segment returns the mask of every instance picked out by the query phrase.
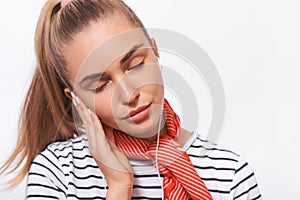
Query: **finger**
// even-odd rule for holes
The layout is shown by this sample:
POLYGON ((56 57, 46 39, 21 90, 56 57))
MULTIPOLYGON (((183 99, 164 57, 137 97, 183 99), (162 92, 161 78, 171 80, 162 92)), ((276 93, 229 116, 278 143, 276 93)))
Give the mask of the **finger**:
POLYGON ((111 135, 111 130, 109 129, 105 129, 104 131, 104 128, 101 122, 101 121, 95 113, 89 109, 88 110, 88 111, 91 116, 92 122, 94 126, 94 130, 95 130, 94 134, 95 147, 97 147, 98 151, 101 151, 97 153, 100 154, 108 158, 108 159, 113 158, 115 157, 111 148, 111 147, 108 142, 109 142, 109 138, 108 140, 107 135, 111 135), (110 157, 107 157, 108 156, 110 157))
POLYGON ((71 93, 73 99, 72 99, 76 109, 85 126, 86 132, 88 139, 89 144, 91 142, 89 141, 94 141, 94 138, 93 138, 95 134, 93 133, 95 132, 91 117, 89 113, 88 112, 87 108, 83 102, 73 93, 71 93))
POLYGON ((81 103, 80 99, 72 92, 71 91, 72 100, 77 112, 78 112, 79 116, 85 124, 85 120, 84 122, 85 119, 80 105, 81 103))
POLYGON ((90 137, 87 139, 91 140, 91 145, 92 143, 93 147, 97 147, 99 150, 103 150, 107 151, 107 150, 111 151, 110 147, 107 142, 105 133, 101 122, 98 118, 97 116, 94 112, 87 108, 83 105, 82 107, 83 113, 88 119, 88 121, 89 125, 93 127, 89 133, 88 137, 90 137), (86 116, 87 115, 89 116, 86 116))
MULTIPOLYGON (((87 108, 83 102, 79 99, 80 98, 73 93, 71 93, 72 97, 76 100, 78 110, 82 119, 84 122, 86 126, 86 133, 88 138, 89 146, 92 145, 92 147, 96 145, 99 141, 97 137, 97 131, 95 131, 95 123, 93 120, 93 114, 91 110, 87 108)), ((104 139, 106 138, 101 138, 104 139)), ((102 132, 103 134, 103 131, 102 132)))
POLYGON ((128 160, 126 156, 113 144, 108 140, 107 139, 104 129, 100 120, 94 112, 90 111, 91 113, 92 119, 94 123, 95 127, 95 131, 97 134, 99 143, 101 143, 101 148, 103 152, 102 152, 105 156, 105 158, 101 160, 102 163, 111 168, 118 169, 116 170, 122 171, 131 172, 130 165, 128 160))
POLYGON ((117 146, 113 151, 111 146, 108 142, 101 122, 97 115, 85 106, 83 102, 77 96, 73 95, 76 100, 76 104, 75 106, 79 114, 85 125, 87 131, 86 132, 88 139, 89 148, 93 156, 98 162, 100 164, 104 167, 108 167, 117 170, 122 171, 131 172, 130 167, 129 161, 123 153, 118 151, 117 146))
POLYGON ((81 118, 84 120, 87 125, 90 125, 87 127, 91 127, 91 126, 96 130, 95 126, 96 128, 97 126, 97 131, 92 131, 89 133, 88 133, 91 139, 93 139, 93 141, 97 138, 94 138, 98 135, 97 132, 101 133, 100 136, 103 141, 105 138, 105 133, 103 129, 102 124, 95 113, 85 106, 85 104, 80 100, 78 96, 76 96, 72 91, 71 93, 72 97, 74 98, 77 105, 76 106, 78 109, 80 113, 81 118), (95 134, 92 134, 93 133, 95 134))
POLYGON ((100 144, 103 144, 104 141, 106 141, 106 137, 105 132, 103 128, 102 124, 100 120, 94 112, 89 109, 88 108, 88 112, 91 118, 92 123, 94 127, 95 132, 94 139, 99 140, 100 144))

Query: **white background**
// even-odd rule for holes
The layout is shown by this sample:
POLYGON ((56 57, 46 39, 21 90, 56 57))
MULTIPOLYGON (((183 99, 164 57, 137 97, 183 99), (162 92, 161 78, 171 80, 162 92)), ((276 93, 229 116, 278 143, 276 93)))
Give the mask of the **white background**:
MULTIPOLYGON (((213 1, 193 0, 182 1, 176 0, 153 1, 139 0, 126 0, 147 27, 170 29, 182 33, 197 42, 208 54, 215 64, 223 81, 226 97, 226 119, 221 138, 219 143, 241 154, 250 164, 254 169, 264 199, 300 199, 300 195, 298 191, 300 175, 300 160, 298 143, 299 139, 300 99, 299 91, 300 79, 300 61, 299 57, 300 49, 300 1, 292 0, 281 1, 271 0, 259 1, 217 0, 213 1)), ((0 164, 3 164, 12 150, 17 136, 17 123, 21 105, 33 71, 35 60, 34 56, 33 39, 37 18, 44 1, 8 1, 2 2, 0 9, 0 23, 1 27, 0 48, 1 63, 0 72, 1 102, 0 107, 1 136, 0 145, 0 164)), ((25 187, 24 182, 13 191, 0 191, 0 199, 24 199, 25 187)), ((2 183, 7 178, 0 176, 2 183)))

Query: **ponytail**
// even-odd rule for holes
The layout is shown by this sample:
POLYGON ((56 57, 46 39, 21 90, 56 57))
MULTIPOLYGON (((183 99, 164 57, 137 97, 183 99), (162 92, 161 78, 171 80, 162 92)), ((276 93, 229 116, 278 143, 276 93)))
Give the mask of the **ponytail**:
POLYGON ((48 144, 57 141, 65 140, 71 138, 75 132, 76 134, 74 122, 72 118, 71 101, 64 95, 63 90, 65 86, 54 69, 53 62, 50 58, 50 51, 49 40, 51 11, 58 6, 52 1, 46 4, 43 9, 37 25, 35 43, 35 47, 37 59, 37 65, 29 88, 23 104, 20 117, 18 130, 19 134, 16 146, 12 154, 0 169, 1 175, 5 170, 7 174, 14 172, 21 168, 17 175, 8 182, 10 188, 14 187, 20 183, 24 178, 29 170, 31 164, 36 155, 45 149, 48 144), (14 166, 11 168, 12 162, 14 166))
MULTIPOLYGON (((19 134, 16 147, 8 159, 0 169, 0 174, 5 172, 9 174, 15 172, 20 168, 15 177, 8 182, 10 188, 16 186, 23 180, 27 173, 35 156, 45 149, 50 143, 69 139, 78 134, 76 128, 72 112, 72 102, 64 93, 64 88, 68 87, 72 89, 68 81, 68 75, 65 61, 62 52, 63 48, 72 40, 72 36, 81 31, 92 21, 96 21, 107 18, 116 13, 122 13, 134 27, 144 28, 143 24, 131 9, 121 0, 72 0, 62 8, 60 0, 48 0, 42 10, 37 25, 35 36, 35 50, 37 61, 36 69, 33 76, 32 81, 23 104, 20 117, 18 130, 19 134)), ((149 37, 145 30, 145 34, 149 37)))

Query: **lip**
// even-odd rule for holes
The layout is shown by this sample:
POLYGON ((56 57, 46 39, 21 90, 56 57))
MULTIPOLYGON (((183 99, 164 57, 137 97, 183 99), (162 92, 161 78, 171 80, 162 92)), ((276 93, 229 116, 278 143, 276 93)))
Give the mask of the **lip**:
POLYGON ((148 104, 143 106, 141 106, 134 110, 130 111, 128 115, 123 118, 131 121, 136 122, 137 122, 145 118, 149 113, 151 103, 148 104))

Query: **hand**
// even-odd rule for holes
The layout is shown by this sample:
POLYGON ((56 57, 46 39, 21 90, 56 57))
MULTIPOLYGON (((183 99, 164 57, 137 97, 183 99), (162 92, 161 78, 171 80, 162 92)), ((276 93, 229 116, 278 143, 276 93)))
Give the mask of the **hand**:
POLYGON ((133 182, 133 175, 131 166, 126 156, 113 144, 106 138, 106 135, 101 122, 97 115, 85 106, 83 102, 79 100, 79 99, 72 91, 73 103, 77 111, 81 118, 86 128, 86 133, 88 138, 89 150, 94 159, 106 178, 109 186, 109 189, 107 195, 107 199, 120 199, 122 198, 127 199, 131 199, 131 194, 133 182))

